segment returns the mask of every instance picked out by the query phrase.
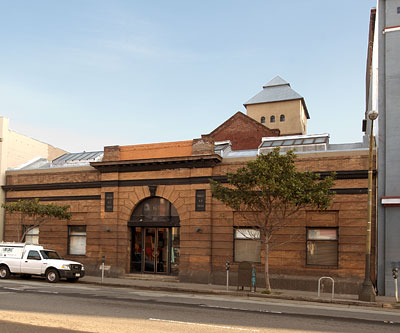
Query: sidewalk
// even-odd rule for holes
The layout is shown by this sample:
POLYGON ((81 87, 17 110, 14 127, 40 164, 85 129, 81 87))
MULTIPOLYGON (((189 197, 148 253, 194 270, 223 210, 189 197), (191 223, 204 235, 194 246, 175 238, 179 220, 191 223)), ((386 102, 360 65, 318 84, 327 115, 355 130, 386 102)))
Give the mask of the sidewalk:
POLYGON ((225 286, 219 285, 188 283, 178 282, 174 277, 166 276, 159 276, 136 274, 131 274, 123 277, 115 278, 105 277, 102 284, 101 277, 95 276, 86 276, 80 280, 80 283, 92 284, 146 290, 193 293, 198 294, 225 295, 244 297, 255 297, 268 299, 285 300, 308 302, 315 302, 329 304, 334 304, 358 306, 382 308, 400 309, 400 303, 396 303, 395 298, 387 296, 376 296, 376 302, 366 302, 358 300, 358 295, 350 295, 336 294, 331 300, 331 294, 325 293, 318 297, 317 292, 313 292, 293 290, 273 290, 273 294, 262 294, 263 289, 259 288, 256 292, 249 292, 249 287, 244 291, 237 291, 235 286, 230 286, 228 291, 225 286))

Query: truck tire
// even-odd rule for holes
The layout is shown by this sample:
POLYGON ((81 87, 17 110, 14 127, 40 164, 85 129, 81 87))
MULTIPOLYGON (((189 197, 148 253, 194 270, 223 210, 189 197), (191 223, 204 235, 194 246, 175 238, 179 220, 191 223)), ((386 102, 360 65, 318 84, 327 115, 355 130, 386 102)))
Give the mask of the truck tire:
POLYGON ((8 279, 10 276, 10 271, 8 267, 4 265, 0 267, 0 278, 3 279, 8 279))
POLYGON ((46 280, 50 283, 55 283, 59 281, 59 274, 57 270, 55 269, 48 269, 46 272, 46 280))

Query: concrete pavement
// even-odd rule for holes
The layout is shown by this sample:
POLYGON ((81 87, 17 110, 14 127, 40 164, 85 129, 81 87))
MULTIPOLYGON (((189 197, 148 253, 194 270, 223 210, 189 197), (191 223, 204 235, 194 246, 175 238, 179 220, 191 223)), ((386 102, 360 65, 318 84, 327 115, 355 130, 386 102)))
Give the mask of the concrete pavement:
POLYGON ((228 290, 226 286, 220 285, 188 283, 179 282, 176 277, 168 276, 160 276, 140 274, 129 274, 118 278, 104 277, 103 282, 100 276, 86 276, 80 280, 80 283, 95 284, 109 286, 148 290, 194 293, 201 294, 228 295, 240 297, 254 297, 265 298, 270 300, 275 299, 308 302, 315 302, 327 304, 337 304, 381 308, 387 308, 400 309, 400 303, 396 303, 395 297, 381 296, 376 296, 376 302, 366 302, 358 300, 358 295, 350 295, 336 294, 332 300, 331 293, 323 293, 319 298, 317 292, 313 292, 293 290, 273 290, 273 294, 264 294, 262 288, 258 288, 257 292, 250 292, 249 289, 243 291, 237 290, 236 286, 230 286, 228 290))

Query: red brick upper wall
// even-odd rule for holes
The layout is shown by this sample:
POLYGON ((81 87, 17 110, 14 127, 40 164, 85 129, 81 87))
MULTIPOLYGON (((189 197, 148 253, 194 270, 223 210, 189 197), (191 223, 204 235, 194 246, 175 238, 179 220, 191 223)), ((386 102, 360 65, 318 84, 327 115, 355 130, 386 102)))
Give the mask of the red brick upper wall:
POLYGON ((230 140, 232 144, 232 150, 238 150, 257 149, 261 142, 262 137, 275 137, 280 135, 280 131, 277 129, 270 129, 241 112, 238 112, 209 134, 201 136, 205 139, 216 141, 221 141, 230 140))

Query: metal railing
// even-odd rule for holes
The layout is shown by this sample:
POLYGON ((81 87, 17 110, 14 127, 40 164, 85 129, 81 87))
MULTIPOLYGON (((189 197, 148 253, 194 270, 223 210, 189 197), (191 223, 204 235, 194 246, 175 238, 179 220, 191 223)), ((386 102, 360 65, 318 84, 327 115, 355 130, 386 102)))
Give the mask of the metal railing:
POLYGON ((319 277, 318 284, 318 297, 320 297, 320 293, 321 287, 320 289, 321 283, 321 281, 324 279, 328 279, 332 281, 332 295, 331 297, 333 300, 334 296, 334 279, 331 277, 321 277, 320 279, 319 277))

